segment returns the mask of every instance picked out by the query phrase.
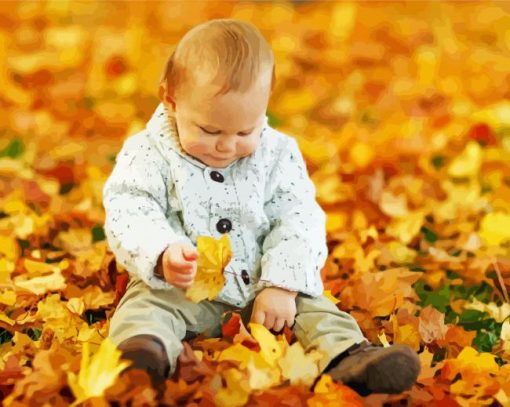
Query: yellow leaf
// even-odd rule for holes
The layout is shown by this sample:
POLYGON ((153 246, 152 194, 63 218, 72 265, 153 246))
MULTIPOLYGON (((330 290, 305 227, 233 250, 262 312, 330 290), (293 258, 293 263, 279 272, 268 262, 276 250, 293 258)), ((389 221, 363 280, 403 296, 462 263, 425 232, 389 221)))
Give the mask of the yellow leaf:
POLYGON ((56 337, 63 341, 68 338, 75 338, 77 331, 76 322, 83 323, 80 315, 74 314, 68 309, 66 301, 61 301, 59 293, 49 295, 37 303, 37 309, 36 317, 45 321, 45 327, 53 330, 56 337))
POLYGON ((361 407, 364 405, 359 395, 354 390, 347 386, 332 380, 331 376, 327 374, 322 374, 314 388, 314 394, 312 398, 307 399, 306 407, 334 407, 338 406, 361 407))
POLYGON ((418 351, 420 347, 420 335, 418 331, 414 326, 410 324, 406 324, 399 326, 397 319, 394 313, 390 317, 393 327, 394 338, 393 342, 405 344, 410 346, 414 349, 418 351))
POLYGON ((350 36, 355 25, 357 12, 357 6, 355 2, 342 2, 334 5, 329 24, 328 33, 335 41, 341 42, 346 40, 350 36))
POLYGON ((317 100, 317 95, 310 89, 306 87, 302 87, 296 90, 288 90, 281 95, 278 102, 278 106, 281 111, 285 111, 286 113, 291 115, 306 112, 312 108, 315 104, 317 100))
POLYGON ((486 214, 481 221, 479 235, 488 245, 499 245, 509 240, 510 240, 510 214, 504 213, 499 211, 486 214))
POLYGON ((72 372, 68 372, 67 376, 69 385, 76 398, 72 405, 72 407, 92 397, 99 397, 103 395, 105 390, 114 384, 119 374, 133 362, 129 361, 120 361, 121 356, 121 352, 107 336, 101 344, 96 354, 90 358, 88 341, 83 343, 82 352, 82 357, 78 376, 72 372))
POLYGON ((273 334, 263 325, 258 323, 250 322, 248 326, 251 332, 252 336, 256 339, 260 346, 260 353, 265 361, 271 366, 275 366, 277 360, 282 356, 284 349, 287 345, 286 341, 284 342, 279 342, 273 334))
POLYGON ((510 322, 507 320, 505 320, 502 325, 500 334, 500 338, 503 342, 503 348, 506 353, 510 353, 510 322))
POLYGON ((466 347, 458 354, 456 359, 446 361, 451 366, 452 370, 451 374, 455 374, 457 372, 461 373, 464 380, 469 381, 472 379, 476 380, 476 378, 490 373, 497 374, 499 370, 499 367, 495 360, 495 355, 485 352, 480 353, 470 346, 466 347))
POLYGON ((340 212, 336 213, 335 212, 331 213, 327 214, 326 228, 328 233, 345 228, 345 227, 347 223, 347 216, 344 212, 340 212))
POLYGON ((371 146, 365 143, 361 142, 356 142, 349 151, 349 160, 358 168, 362 169, 369 165, 373 160, 375 156, 375 152, 371 146))
POLYGON ((436 203, 433 208, 435 218, 436 217, 442 221, 446 220, 450 220, 463 215, 467 211, 476 212, 487 206, 487 199, 483 198, 480 184, 476 179, 472 179, 468 182, 464 182, 460 184, 456 184, 447 179, 442 181, 441 182, 441 186, 448 196, 446 200, 436 203))
POLYGON ((239 369, 247 369, 248 375, 249 388, 253 390, 258 389, 264 389, 280 383, 281 379, 281 375, 280 370, 275 363, 271 364, 266 360, 267 356, 265 353, 253 351, 239 343, 237 343, 221 351, 217 359, 218 361, 225 360, 232 360, 240 362, 239 369))
POLYGON ((31 278, 26 280, 19 277, 14 280, 15 286, 28 290, 38 295, 44 294, 48 291, 56 291, 64 289, 67 285, 60 269, 56 268, 58 269, 54 269, 52 273, 48 275, 31 278))
POLYGON ((50 273, 58 269, 55 265, 46 263, 42 261, 37 261, 26 258, 23 261, 24 269, 30 274, 37 275, 41 275, 45 274, 50 273))
POLYGON ((393 219, 387 228, 386 231, 388 235, 398 238, 404 244, 408 244, 420 230, 423 224, 425 214, 423 210, 416 210, 401 218, 393 219))
POLYGON ((478 298, 473 298, 471 302, 465 304, 464 307, 466 309, 474 309, 482 312, 486 312, 499 323, 505 322, 510 315, 510 304, 505 302, 500 306, 494 302, 484 303, 477 299, 478 298))
POLYGON ((379 205, 382 212, 391 217, 405 217, 408 213, 407 198, 404 192, 397 195, 390 191, 385 190, 381 194, 379 205))
POLYGON ((319 372, 318 362, 323 356, 321 352, 317 350, 313 350, 305 354, 303 347, 297 340, 296 342, 287 348, 284 356, 278 360, 278 365, 280 366, 282 374, 285 379, 289 379, 291 384, 303 384, 308 386, 312 385, 319 372))
POLYGON ((92 244, 92 234, 90 230, 85 228, 79 229, 71 229, 67 231, 60 231, 56 238, 58 243, 64 250, 69 252, 74 255, 78 255, 81 251, 89 249, 92 244))
POLYGON ((88 286, 83 292, 81 298, 83 302, 86 309, 96 309, 105 306, 110 305, 115 299, 115 292, 105 292, 101 290, 99 286, 88 286))
POLYGON ((14 305, 16 301, 16 295, 15 291, 11 290, 5 290, 0 293, 0 303, 8 305, 14 305))
POLYGON ((197 272, 193 283, 186 291, 186 297, 192 301, 197 303, 205 299, 213 300, 223 288, 225 282, 225 278, 223 274, 225 268, 231 260, 232 256, 230 241, 227 234, 223 234, 221 238, 217 240, 209 236, 199 236, 197 239, 197 249, 198 253, 197 268, 197 272))
POLYGON ((488 123, 492 127, 497 128, 506 126, 510 126, 510 102, 507 100, 502 100, 483 109, 472 113, 472 120, 488 123))
POLYGON ((335 304, 339 303, 340 301, 340 300, 333 296, 331 292, 331 290, 324 290, 323 293, 324 297, 325 296, 335 304))
POLYGON ((102 342, 104 337, 107 336, 109 324, 105 324, 101 327, 98 327, 99 324, 90 325, 86 322, 82 320, 81 326, 77 323, 74 324, 75 328, 75 332, 79 329, 78 333, 74 337, 77 341, 82 342, 89 342, 89 350, 94 353, 97 352, 99 347, 102 342))
POLYGON ((382 330, 380 334, 377 335, 379 340, 380 340, 381 344, 383 344, 384 347, 389 347, 390 345, 385 334, 384 330, 382 330))
POLYGON ((326 177, 321 180, 317 187, 318 192, 317 193, 318 199, 325 203, 333 204, 347 201, 354 196, 353 186, 346 183, 342 182, 336 174, 334 177, 326 177))
POLYGON ((436 77, 440 56, 437 47, 429 46, 424 46, 417 50, 415 58, 417 66, 417 77, 420 84, 426 86, 433 86, 434 81, 436 77))
POLYGON ((405 324, 398 327, 398 332, 395 342, 406 344, 413 348, 414 350, 418 351, 420 348, 420 335, 418 331, 413 324, 405 324))
POLYGON ((0 321, 3 321, 7 323, 12 326, 13 325, 17 322, 15 321, 10 318, 4 313, 0 313, 0 321))
POLYGON ((228 407, 236 407, 245 405, 247 403, 251 390, 246 378, 246 374, 234 368, 225 370, 221 373, 226 383, 226 387, 219 388, 213 397, 216 405, 228 407))
POLYGON ((70 298, 66 304, 67 309, 71 312, 77 315, 81 315, 85 310, 85 306, 82 298, 74 297, 75 298, 70 298))
POLYGON ((452 163, 448 166, 448 175, 451 177, 456 177, 460 178, 467 177, 473 177, 477 175, 479 171, 481 165, 482 159, 482 151, 480 145, 474 141, 470 141, 466 146, 462 153, 454 159, 452 163))
POLYGON ((8 236, 0 235, 0 253, 4 254, 9 260, 15 260, 19 255, 19 246, 14 236, 8 236))
POLYGON ((266 389, 281 383, 281 373, 278 366, 270 366, 260 354, 256 353, 254 358, 250 359, 248 362, 247 367, 249 374, 249 384, 251 389, 258 390, 266 389))
POLYGON ((413 262, 417 255, 417 251, 409 248, 405 245, 397 241, 392 241, 387 244, 386 247, 389 251, 394 261, 398 264, 405 264, 413 262))
POLYGON ((237 343, 221 351, 218 357, 217 361, 230 360, 234 360, 240 362, 239 368, 242 369, 246 368, 249 360, 253 358, 255 352, 244 346, 240 343, 237 343))

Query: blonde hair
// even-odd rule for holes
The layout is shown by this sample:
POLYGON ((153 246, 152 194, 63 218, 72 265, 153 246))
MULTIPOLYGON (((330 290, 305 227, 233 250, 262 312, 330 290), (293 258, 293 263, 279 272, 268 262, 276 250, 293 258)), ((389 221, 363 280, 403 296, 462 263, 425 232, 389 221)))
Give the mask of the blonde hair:
POLYGON ((184 35, 167 61, 164 71, 160 79, 160 98, 162 85, 176 93, 185 83, 192 83, 197 80, 199 74, 205 73, 200 68, 206 68, 205 72, 215 72, 214 79, 220 77, 223 82, 223 86, 215 95, 224 94, 232 90, 242 92, 254 85, 263 71, 268 68, 272 68, 271 89, 273 89, 275 80, 275 70, 274 57, 271 47, 256 27, 248 22, 227 18, 213 19, 195 26, 184 35))

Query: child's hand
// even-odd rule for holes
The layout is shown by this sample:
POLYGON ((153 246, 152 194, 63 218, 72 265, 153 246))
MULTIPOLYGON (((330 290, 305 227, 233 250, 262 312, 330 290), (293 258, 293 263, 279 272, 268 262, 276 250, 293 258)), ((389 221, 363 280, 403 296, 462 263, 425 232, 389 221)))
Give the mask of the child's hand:
POLYGON ((180 288, 188 288, 193 283, 197 270, 197 263, 198 253, 196 249, 184 243, 176 243, 171 245, 164 251, 162 259, 163 274, 166 281, 173 286, 180 288))
POLYGON ((286 323, 289 328, 293 326, 296 313, 296 304, 295 299, 297 292, 291 291, 278 287, 266 287, 255 298, 250 322, 262 324, 268 329, 272 329, 276 332, 281 331, 286 323))

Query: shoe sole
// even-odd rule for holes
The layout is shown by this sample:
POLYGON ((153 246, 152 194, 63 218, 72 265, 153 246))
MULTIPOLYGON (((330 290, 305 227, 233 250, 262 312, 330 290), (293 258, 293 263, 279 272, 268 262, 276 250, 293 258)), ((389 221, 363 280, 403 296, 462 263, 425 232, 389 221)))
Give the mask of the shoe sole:
POLYGON ((415 382, 420 372, 420 362, 418 356, 412 349, 407 346, 399 344, 395 344, 382 353, 374 351, 373 358, 368 360, 364 363, 349 371, 348 377, 335 379, 340 381, 357 391, 360 395, 364 396, 373 393, 399 394, 406 390, 410 389, 415 382), (395 371, 399 372, 398 376, 390 374, 395 371))

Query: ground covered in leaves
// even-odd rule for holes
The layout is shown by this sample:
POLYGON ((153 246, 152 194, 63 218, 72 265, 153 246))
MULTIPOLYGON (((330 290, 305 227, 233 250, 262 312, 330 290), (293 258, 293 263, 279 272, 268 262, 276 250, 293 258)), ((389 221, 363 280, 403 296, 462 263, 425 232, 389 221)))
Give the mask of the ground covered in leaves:
POLYGON ((510 405, 510 307, 507 289, 510 285, 510 40, 510 9, 505 2, 449 3, 435 2, 384 3, 297 2, 285 4, 221 2, 178 2, 78 3, 59 0, 35 2, 7 2, 0 4, 0 57, 5 62, 0 72, 0 354, 0 393, 5 405, 56 406, 73 405, 156 405, 157 395, 144 371, 134 370, 119 378, 124 363, 106 338, 109 318, 125 289, 127 275, 115 261, 104 239, 101 189, 124 138, 141 129, 158 102, 156 83, 175 42, 193 25, 209 18, 229 16, 253 21, 271 43, 277 60, 277 83, 269 108, 270 124, 298 139, 317 189, 317 198, 328 214, 327 230, 330 255, 322 271, 327 296, 356 318, 368 338, 377 343, 407 343, 418 352, 424 368, 413 389, 398 396, 374 395, 364 398, 324 375, 313 393, 307 386, 314 374, 315 354, 305 354, 289 329, 277 337, 255 325, 249 333, 235 314, 224 324, 221 338, 194 338, 182 354, 176 376, 166 382, 162 401, 169 405, 341 405, 510 405))

